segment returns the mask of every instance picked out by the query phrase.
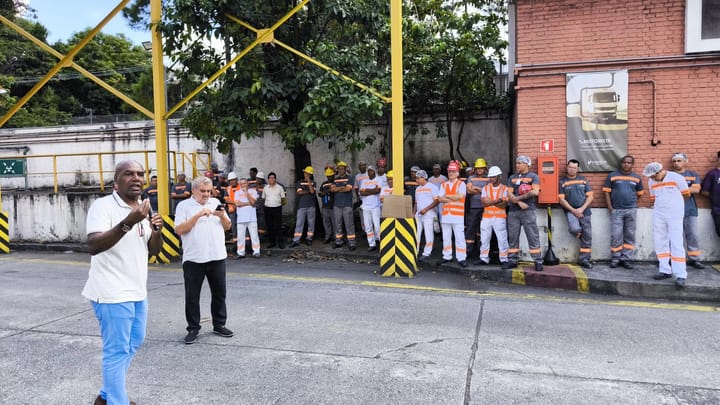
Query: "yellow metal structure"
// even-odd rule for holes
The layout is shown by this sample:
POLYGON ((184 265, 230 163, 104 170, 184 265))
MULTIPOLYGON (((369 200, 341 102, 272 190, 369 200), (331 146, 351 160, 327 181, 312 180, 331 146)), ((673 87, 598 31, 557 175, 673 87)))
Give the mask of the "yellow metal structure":
POLYGON ((403 74, 402 51, 402 0, 391 0, 390 16, 391 22, 391 78, 392 82, 391 86, 392 90, 391 135, 392 167, 396 181, 397 187, 394 186, 393 195, 402 195, 403 191, 400 185, 404 178, 404 153, 403 136, 404 132, 403 125, 403 74))
POLYGON ((154 105, 155 139, 157 156, 158 196, 158 211, 163 216, 170 215, 169 202, 168 153, 166 104, 165 71, 163 63, 162 50, 162 41, 161 34, 158 30, 162 15, 161 0, 151 0, 152 63, 153 69, 153 87, 154 105))

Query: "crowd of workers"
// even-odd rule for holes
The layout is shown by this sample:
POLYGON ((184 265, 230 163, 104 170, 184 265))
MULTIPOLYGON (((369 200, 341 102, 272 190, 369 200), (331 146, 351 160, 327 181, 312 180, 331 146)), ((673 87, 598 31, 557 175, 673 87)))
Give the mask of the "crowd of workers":
MULTIPOLYGON (((515 170, 504 182, 502 170, 497 166, 489 167, 483 158, 478 158, 471 167, 459 161, 450 161, 446 168, 434 163, 430 173, 414 165, 402 182, 403 192, 412 198, 417 230, 417 255, 420 262, 430 260, 435 233, 442 233, 442 263, 456 260, 463 267, 468 266, 468 257, 474 257, 473 265, 489 264, 491 239, 494 233, 500 264, 503 269, 516 267, 520 250, 520 232, 524 230, 536 272, 544 269, 536 215, 537 201, 541 186, 539 176, 532 171, 532 160, 527 156, 517 156, 515 170)), ((317 185, 313 168, 309 165, 295 184, 296 221, 290 244, 294 248, 302 243, 313 245, 318 212, 323 229, 324 243, 356 250, 356 236, 365 234, 370 252, 378 250, 383 200, 393 189, 393 172, 387 170, 387 161, 382 157, 373 166, 361 160, 356 174, 352 175, 347 164, 341 161, 324 167, 325 181, 317 185), (354 220, 356 212, 360 219, 359 230, 354 220)), ((697 210, 696 195, 701 192, 711 198, 716 229, 720 237, 720 168, 709 171, 701 188, 700 175, 686 168, 688 158, 683 152, 672 155, 672 170, 665 170, 657 161, 643 171, 654 206, 653 211, 654 240, 660 267, 660 279, 675 275, 677 286, 683 286, 686 278, 685 265, 703 268, 697 233, 697 210)), ((228 238, 236 247, 237 258, 260 257, 261 239, 265 240, 267 248, 285 248, 286 238, 282 230, 282 208, 287 202, 286 187, 278 182, 276 174, 271 172, 266 175, 255 168, 250 169, 248 178, 239 178, 235 172, 223 173, 214 162, 205 174, 213 183, 212 197, 217 198, 230 216, 232 226, 228 238)), ((611 217, 611 267, 633 268, 637 201, 644 191, 642 177, 633 171, 634 157, 624 156, 618 169, 608 174, 602 189, 606 205, 611 217)), ((566 214, 569 232, 579 240, 578 265, 591 269, 592 239, 591 207, 594 193, 587 179, 579 173, 579 162, 571 158, 566 165, 566 172, 559 182, 559 202, 566 214)), ((190 197, 192 189, 181 173, 170 191, 173 205, 190 197)), ((154 177, 144 193, 157 210, 157 185, 154 177)))

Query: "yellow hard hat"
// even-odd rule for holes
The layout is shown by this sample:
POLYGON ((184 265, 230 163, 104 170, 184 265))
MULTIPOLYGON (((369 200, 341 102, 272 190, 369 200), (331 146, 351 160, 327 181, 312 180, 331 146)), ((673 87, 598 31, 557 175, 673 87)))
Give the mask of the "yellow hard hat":
POLYGON ((391 170, 386 173, 386 177, 390 179, 393 178, 393 171, 391 170))
POLYGON ((479 168, 483 168, 487 167, 486 161, 482 158, 477 158, 474 164, 474 167, 479 168))
POLYGON ((330 176, 334 175, 335 172, 334 171, 332 168, 326 168, 324 174, 325 172, 325 176, 330 176))
POLYGON ((343 166, 347 167, 348 165, 344 161, 340 161, 338 162, 337 162, 336 166, 339 167, 339 166, 343 166))
POLYGON ((460 161, 460 168, 463 169, 467 167, 468 167, 468 166, 467 162, 463 160, 464 161, 460 161))
POLYGON ((304 172, 312 175, 313 173, 314 175, 314 171, 312 167, 311 166, 307 166, 303 171, 304 172))

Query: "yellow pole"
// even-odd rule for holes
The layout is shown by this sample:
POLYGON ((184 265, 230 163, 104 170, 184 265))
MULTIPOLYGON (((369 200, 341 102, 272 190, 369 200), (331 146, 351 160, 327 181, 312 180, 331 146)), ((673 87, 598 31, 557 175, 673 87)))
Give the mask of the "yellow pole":
POLYGON ((161 0, 151 0, 151 21, 152 43, 153 84, 154 106, 154 111, 156 150, 156 167, 158 179, 158 210, 161 215, 166 216, 170 214, 169 203, 168 152, 167 131, 165 79, 165 72, 163 62, 162 38, 157 26, 161 23, 162 15, 162 9, 161 0))
POLYGON ((403 195, 404 169, 403 138, 403 75, 402 52, 402 0, 391 0, 390 18, 391 20, 391 79, 392 97, 391 127, 392 167, 394 179, 393 195, 403 195))

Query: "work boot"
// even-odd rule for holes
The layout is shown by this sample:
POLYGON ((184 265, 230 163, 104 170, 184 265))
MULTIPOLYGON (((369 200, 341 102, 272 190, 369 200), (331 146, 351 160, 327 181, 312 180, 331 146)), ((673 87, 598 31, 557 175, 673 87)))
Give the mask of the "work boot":
POLYGON ((544 269, 544 267, 542 263, 538 262, 536 262, 534 266, 534 270, 538 272, 542 272, 544 269))
POLYGON ((689 265, 697 269, 702 269, 706 267, 698 260, 690 260, 692 261, 688 261, 688 265, 689 265))

